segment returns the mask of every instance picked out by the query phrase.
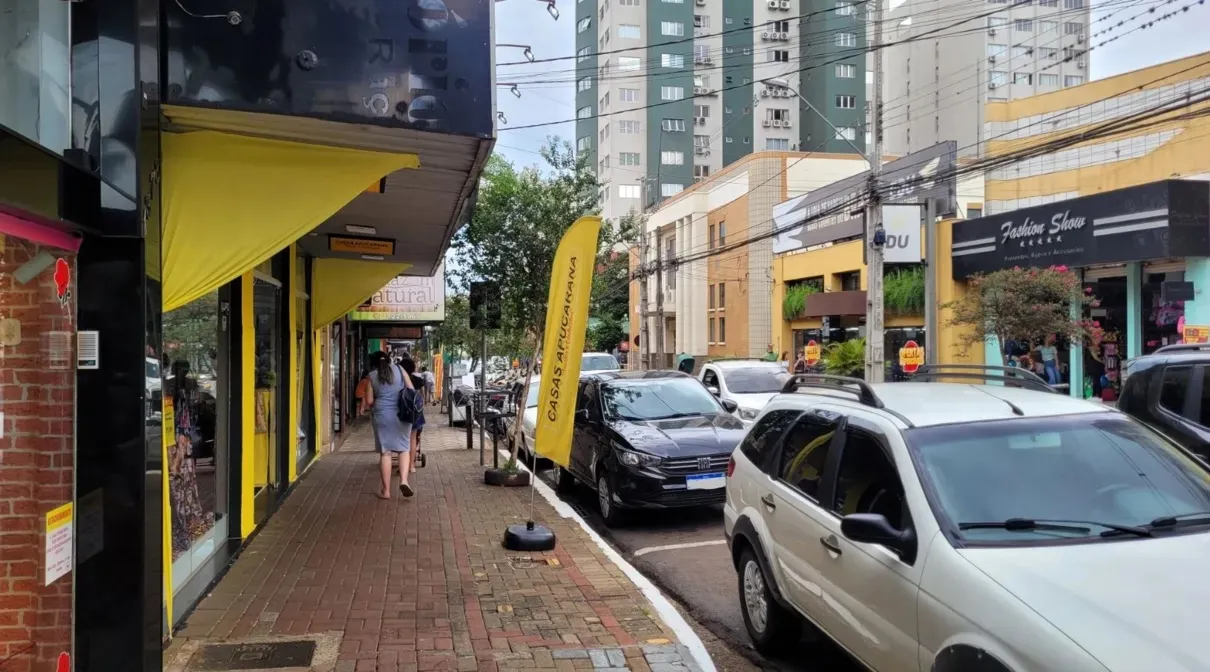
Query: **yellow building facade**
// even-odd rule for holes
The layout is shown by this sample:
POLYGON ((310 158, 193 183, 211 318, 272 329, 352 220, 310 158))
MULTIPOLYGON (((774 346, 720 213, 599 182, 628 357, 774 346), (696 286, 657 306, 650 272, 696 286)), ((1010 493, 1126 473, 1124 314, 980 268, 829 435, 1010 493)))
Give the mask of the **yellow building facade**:
MULTIPOLYGON (((1061 384, 1068 385, 1072 395, 1114 397, 1122 362, 1181 340, 1182 324, 1210 325, 1210 250, 1207 246, 1206 202, 1210 176, 1210 124, 1204 92, 1210 88, 1210 56, 1210 52, 1011 102, 988 103, 984 118, 984 157, 1019 155, 1013 162, 994 168, 986 174, 984 218, 954 223, 938 255, 950 254, 948 272, 938 269, 938 292, 960 291, 969 275, 1013 267, 1068 266, 1081 276, 1086 291, 1100 300, 1089 316, 1107 331, 1107 343, 1096 347, 1073 345, 1060 351, 1061 384), (1040 223, 1045 234, 1018 240, 1015 227, 1040 223), (1052 239, 1049 229, 1056 216, 1074 229, 1052 239), (1178 300, 1174 288, 1190 294, 1191 300, 1178 300), (1046 146, 1051 150, 1029 155, 1029 150, 1046 146)), ((998 360, 1011 346, 989 341, 983 356, 989 361, 998 360)))

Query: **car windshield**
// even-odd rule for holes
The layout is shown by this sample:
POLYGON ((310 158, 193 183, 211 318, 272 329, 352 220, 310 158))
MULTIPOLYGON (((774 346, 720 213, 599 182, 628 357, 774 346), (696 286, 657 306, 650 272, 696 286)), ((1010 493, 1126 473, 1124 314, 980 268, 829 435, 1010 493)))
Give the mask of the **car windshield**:
POLYGON ((600 388, 606 416, 611 419, 636 420, 640 421, 710 414, 718 412, 720 407, 715 399, 695 378, 667 378, 609 382, 600 388))
POLYGON ((530 385, 526 402, 526 408, 534 408, 538 406, 538 400, 541 388, 539 381, 535 380, 530 383, 530 385))
MULTIPOLYGON (((1108 528, 1098 524, 1146 526, 1160 518, 1210 512, 1210 470, 1162 437, 1132 419, 1117 414, 1099 413, 1043 418, 1029 418, 913 429, 904 433, 936 495, 934 505, 940 507, 967 541, 1013 542, 1078 537, 1099 538, 1108 528), (1007 529, 991 527, 971 528, 970 523, 997 523, 1012 519, 1095 523, 1061 529, 1007 529)), ((1200 531, 1210 528, 1189 526, 1200 531)))
POLYGON ((620 367, 616 359, 611 355, 586 355, 582 357, 581 372, 610 371, 620 370, 620 367))
POLYGON ((740 394, 753 393, 767 393, 780 392, 785 383, 791 375, 782 367, 752 367, 723 371, 723 378, 728 390, 732 393, 740 394))

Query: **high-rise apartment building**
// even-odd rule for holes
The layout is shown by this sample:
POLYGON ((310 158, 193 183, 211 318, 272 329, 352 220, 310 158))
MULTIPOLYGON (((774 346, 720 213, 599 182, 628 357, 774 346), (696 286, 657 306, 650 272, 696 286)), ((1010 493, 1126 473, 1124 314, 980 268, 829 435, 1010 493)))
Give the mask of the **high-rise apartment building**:
POLYGON ((648 207, 754 151, 775 150, 850 153, 865 146, 867 16, 862 3, 849 0, 578 0, 576 14, 576 147, 589 154, 604 186, 602 215, 612 219, 648 207), (800 92, 820 113, 811 112, 794 92, 800 92))
POLYGON ((902 155, 925 148, 944 140, 957 140, 960 156, 980 155, 986 103, 1017 99, 1076 86, 1089 80, 1090 0, 992 0, 980 3, 967 0, 907 0, 886 12, 884 39, 889 46, 884 62, 883 135, 887 154, 902 155))

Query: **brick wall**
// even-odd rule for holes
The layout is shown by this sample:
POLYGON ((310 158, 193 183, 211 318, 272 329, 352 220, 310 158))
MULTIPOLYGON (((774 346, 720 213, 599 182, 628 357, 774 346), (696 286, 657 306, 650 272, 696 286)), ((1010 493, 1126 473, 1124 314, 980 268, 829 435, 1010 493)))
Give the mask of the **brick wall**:
MULTIPOLYGON (((0 236, 0 320, 13 319, 20 321, 20 344, 0 347, 0 411, 3 415, 3 436, 0 440, 0 672, 53 672, 58 653, 72 650, 72 575, 63 576, 49 586, 44 586, 45 513, 73 499, 74 439, 74 371, 75 301, 62 304, 57 296, 53 262, 24 286, 13 275, 43 248, 16 238, 0 236), (71 335, 64 341, 63 331, 71 335)), ((74 293, 74 260, 69 255, 55 254, 71 262, 74 293)))

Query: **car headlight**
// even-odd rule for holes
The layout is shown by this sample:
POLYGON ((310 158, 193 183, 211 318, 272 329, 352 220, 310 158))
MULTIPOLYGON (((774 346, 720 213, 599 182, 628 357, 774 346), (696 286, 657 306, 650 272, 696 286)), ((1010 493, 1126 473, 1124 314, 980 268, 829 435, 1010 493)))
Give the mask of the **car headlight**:
POLYGON ((755 409, 745 408, 740 408, 738 412, 740 418, 744 420, 755 420, 758 415, 759 415, 759 411, 755 409))
POLYGON ((614 449, 618 459, 623 465, 634 467, 653 467, 659 465, 662 460, 662 458, 644 453, 633 451, 614 443, 614 449))

